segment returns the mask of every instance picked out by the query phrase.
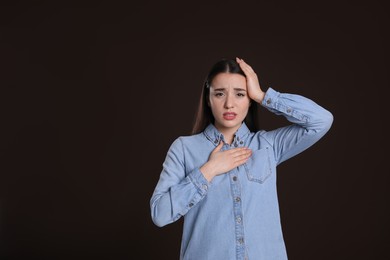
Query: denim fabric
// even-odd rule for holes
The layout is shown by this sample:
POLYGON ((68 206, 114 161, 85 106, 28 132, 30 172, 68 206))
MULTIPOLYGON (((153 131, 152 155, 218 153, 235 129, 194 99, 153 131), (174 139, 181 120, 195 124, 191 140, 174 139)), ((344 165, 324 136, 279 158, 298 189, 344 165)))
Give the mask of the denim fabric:
POLYGON ((207 162, 210 154, 224 136, 211 124, 201 133, 195 135, 178 137, 171 145, 167 153, 159 180, 150 201, 151 216, 154 223, 161 227, 175 221, 184 215, 184 221, 180 255, 180 259, 191 260, 228 260, 232 259, 269 260, 287 259, 287 255, 280 220, 276 181, 276 166, 303 151, 318 141, 331 127, 334 115, 311 100, 299 95, 278 92, 269 87, 261 105, 277 115, 284 115, 291 124, 271 131, 261 130, 257 132, 250 132, 244 121, 237 131, 231 145, 224 143, 222 150, 245 146, 252 149, 252 155, 245 164, 239 166, 224 174, 217 176, 209 183, 198 169, 207 162))

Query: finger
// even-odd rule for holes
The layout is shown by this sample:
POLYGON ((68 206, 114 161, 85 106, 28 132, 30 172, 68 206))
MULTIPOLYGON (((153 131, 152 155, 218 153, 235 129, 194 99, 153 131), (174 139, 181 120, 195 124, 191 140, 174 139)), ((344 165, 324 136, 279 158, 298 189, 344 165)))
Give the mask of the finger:
POLYGON ((246 149, 241 151, 236 151, 236 152, 232 154, 233 158, 237 158, 237 157, 250 155, 252 152, 253 151, 249 150, 246 149))
POLYGON ((226 150, 227 153, 231 155, 234 155, 235 153, 248 150, 248 148, 243 147, 239 147, 237 148, 233 148, 229 150, 226 150))
POLYGON ((229 150, 229 151, 233 152, 245 150, 253 150, 248 147, 243 146, 245 147, 243 147, 236 147, 229 150))
POLYGON ((251 153, 245 153, 247 154, 243 154, 238 156, 234 158, 234 162, 235 162, 247 159, 251 156, 251 153))
POLYGON ((249 157, 244 159, 234 162, 233 166, 234 164, 234 167, 237 167, 245 163, 246 163, 249 158, 249 157))
POLYGON ((244 62, 240 63, 241 67, 244 71, 246 71, 250 73, 253 73, 254 72, 253 68, 249 65, 247 64, 243 61, 244 62))
POLYGON ((223 145, 223 141, 221 140, 219 144, 216 146, 212 152, 213 153, 220 151, 223 145))
POLYGON ((247 150, 250 148, 243 146, 245 147, 235 147, 229 150, 230 151, 234 152, 235 151, 247 150))
POLYGON ((242 59, 236 58, 239 59, 239 62, 238 62, 240 65, 242 67, 249 70, 249 71, 253 71, 253 68, 247 63, 242 59))
POLYGON ((256 75, 255 74, 255 73, 251 67, 246 66, 241 63, 241 65, 240 63, 242 71, 246 74, 245 75, 249 77, 250 76, 256 75))

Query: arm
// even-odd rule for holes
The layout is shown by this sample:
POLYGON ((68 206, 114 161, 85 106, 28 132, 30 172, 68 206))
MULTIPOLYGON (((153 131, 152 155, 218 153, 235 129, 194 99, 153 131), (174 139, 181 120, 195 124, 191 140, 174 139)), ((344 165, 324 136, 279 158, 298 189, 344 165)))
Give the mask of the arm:
POLYGON ((276 163, 279 164, 305 150, 318 141, 322 137, 323 137, 330 128, 333 122, 333 115, 327 110, 317 104, 313 101, 305 97, 294 94, 281 93, 269 88, 266 93, 261 103, 261 105, 277 115, 281 115, 285 116, 287 120, 294 124, 284 127, 260 134, 273 146, 276 163))
POLYGON ((172 144, 168 151, 163 165, 163 169, 150 201, 151 213, 152 220, 157 226, 161 227, 177 220, 182 216, 183 216, 195 205, 204 198, 207 192, 209 184, 197 167, 186 175, 185 164, 181 138, 177 138, 172 144))
POLYGON ((172 144, 167 154, 159 180, 153 194, 150 202, 152 219, 157 226, 163 226, 175 221, 185 214, 205 197, 209 189, 210 183, 213 177, 227 172, 247 161, 251 154, 251 150, 246 148, 236 148, 225 151, 220 151, 223 145, 222 141, 211 153, 208 160, 203 166, 195 168, 186 175, 186 170, 184 157, 182 140, 178 137, 172 144))
POLYGON ((245 74, 247 83, 248 93, 251 99, 265 107, 272 112, 278 115, 283 115, 294 124, 271 131, 259 134, 259 138, 264 137, 273 148, 276 162, 278 164, 305 150, 323 137, 330 128, 333 122, 333 115, 328 111, 311 100, 302 96, 293 94, 280 93, 270 88, 265 92, 262 91, 257 75, 252 68, 242 59, 236 58, 236 60, 245 74))

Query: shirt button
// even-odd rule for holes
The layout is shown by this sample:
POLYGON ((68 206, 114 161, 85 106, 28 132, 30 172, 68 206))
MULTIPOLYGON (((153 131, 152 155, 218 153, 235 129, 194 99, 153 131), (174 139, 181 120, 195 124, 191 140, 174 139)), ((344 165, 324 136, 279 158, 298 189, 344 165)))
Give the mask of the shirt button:
POLYGON ((240 141, 240 144, 243 144, 243 141, 240 141))
POLYGON ((243 244, 244 243, 244 239, 243 238, 239 238, 238 241, 239 244, 243 244))
POLYGON ((208 188, 209 187, 205 184, 203 184, 202 187, 203 189, 207 190, 208 188))
POLYGON ((236 202, 240 202, 241 201, 240 197, 236 197, 235 200, 236 202))
POLYGON ((236 221, 238 222, 236 223, 241 223, 242 220, 241 217, 237 217, 236 221))
POLYGON ((291 109, 289 107, 287 110, 287 113, 291 113, 291 109))
POLYGON ((191 203, 187 206, 192 207, 193 207, 193 205, 195 204, 191 203))
POLYGON ((234 145, 236 148, 238 146, 237 142, 235 142, 234 145))
POLYGON ((214 143, 218 143, 218 139, 215 139, 214 143))
POLYGON ((265 102, 268 104, 272 103, 271 102, 271 99, 270 98, 265 102))
POLYGON ((237 181, 237 176, 233 176, 232 180, 233 178, 233 181, 237 181))

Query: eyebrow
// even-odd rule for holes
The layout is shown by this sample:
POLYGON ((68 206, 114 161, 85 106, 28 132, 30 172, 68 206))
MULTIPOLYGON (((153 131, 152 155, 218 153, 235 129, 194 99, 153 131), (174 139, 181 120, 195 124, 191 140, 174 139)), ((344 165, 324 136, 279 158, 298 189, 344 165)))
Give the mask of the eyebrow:
MULTIPOLYGON (((214 91, 224 91, 227 89, 225 88, 217 88, 219 89, 214 89, 214 91)), ((241 88, 234 88, 234 90, 239 91, 245 91, 246 93, 246 90, 241 88)))

